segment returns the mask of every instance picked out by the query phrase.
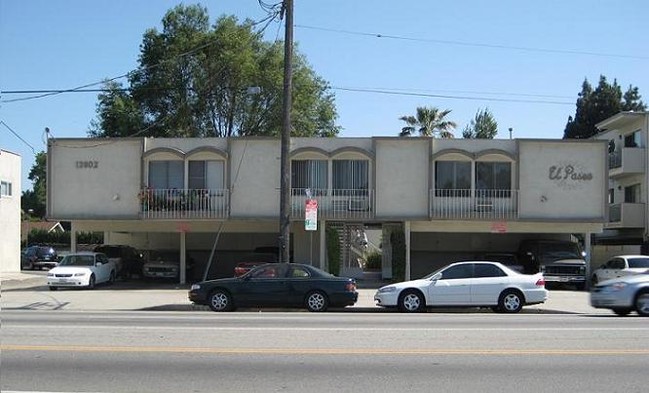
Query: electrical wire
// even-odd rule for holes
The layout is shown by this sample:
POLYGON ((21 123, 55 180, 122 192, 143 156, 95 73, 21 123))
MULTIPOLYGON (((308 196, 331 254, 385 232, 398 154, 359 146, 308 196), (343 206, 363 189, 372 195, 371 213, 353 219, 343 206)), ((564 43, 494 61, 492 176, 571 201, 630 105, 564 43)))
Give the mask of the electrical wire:
POLYGON ((8 125, 2 120, 0 120, 0 123, 3 125, 13 134, 26 145, 31 149, 33 154, 36 155, 35 148, 24 139, 8 125))
POLYGON ((560 54, 579 55, 633 59, 640 60, 649 60, 649 56, 618 54, 609 53, 574 50, 553 49, 504 45, 462 41, 421 38, 374 33, 337 29, 297 24, 293 26, 298 28, 329 32, 351 35, 363 36, 377 38, 383 38, 397 40, 438 44, 449 45, 475 47, 481 47, 495 49, 524 51, 531 52, 554 53, 560 54))

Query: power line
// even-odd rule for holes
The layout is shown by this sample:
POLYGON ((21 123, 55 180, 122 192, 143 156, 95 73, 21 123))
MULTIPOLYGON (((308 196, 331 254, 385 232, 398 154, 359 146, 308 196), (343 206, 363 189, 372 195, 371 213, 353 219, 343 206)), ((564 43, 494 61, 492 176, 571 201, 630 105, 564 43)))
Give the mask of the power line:
POLYGON ((352 35, 363 36, 377 38, 382 38, 407 41, 449 45, 476 47, 481 47, 495 49, 524 51, 531 52, 554 53, 560 54, 581 55, 605 57, 623 58, 641 60, 648 60, 649 56, 630 55, 574 50, 570 50, 543 48, 504 45, 500 44, 493 44, 463 41, 447 40, 432 39, 392 35, 337 29, 304 25, 294 25, 298 28, 352 35))
POLYGON ((16 132, 10 127, 2 120, 0 120, 0 123, 3 125, 13 134, 25 144, 29 147, 30 147, 34 155, 35 153, 36 155, 35 148, 25 140, 16 132))

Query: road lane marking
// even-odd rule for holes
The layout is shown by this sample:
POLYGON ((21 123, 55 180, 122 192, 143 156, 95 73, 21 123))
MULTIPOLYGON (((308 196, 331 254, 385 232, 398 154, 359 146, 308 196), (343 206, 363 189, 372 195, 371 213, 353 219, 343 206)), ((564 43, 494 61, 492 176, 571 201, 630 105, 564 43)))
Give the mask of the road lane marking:
POLYGON ((335 349, 329 348, 303 348, 299 349, 283 348, 210 348, 184 347, 114 346, 65 346, 43 345, 0 345, 0 349, 4 351, 73 352, 103 352, 126 353, 185 353, 231 355, 489 355, 493 356, 514 355, 584 355, 588 356, 597 355, 649 355, 649 349, 412 349, 348 348, 335 349))
POLYGON ((140 330, 144 331, 151 330, 197 330, 220 331, 315 331, 376 332, 443 332, 456 331, 460 332, 511 331, 539 331, 544 332, 567 331, 613 331, 617 332, 624 331, 649 331, 649 326, 645 327, 545 327, 496 327, 492 328, 478 327, 461 327, 453 328, 417 327, 340 327, 336 326, 328 327, 284 327, 280 326, 254 327, 219 326, 128 326, 85 324, 72 323, 64 324, 14 325, 6 322, 3 325, 3 330, 10 329, 28 329, 41 330, 45 329, 56 330, 70 327, 117 330, 140 330))

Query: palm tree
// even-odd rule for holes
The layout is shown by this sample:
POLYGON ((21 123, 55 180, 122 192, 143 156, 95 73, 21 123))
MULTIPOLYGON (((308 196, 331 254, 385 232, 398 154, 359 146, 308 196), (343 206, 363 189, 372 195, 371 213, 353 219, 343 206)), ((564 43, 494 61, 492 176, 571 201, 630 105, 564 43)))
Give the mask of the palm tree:
POLYGON ((400 136, 409 136, 417 132, 422 136, 433 137, 438 134, 440 138, 450 139, 454 138, 452 131, 456 126, 455 122, 444 119, 452 111, 448 109, 441 111, 435 107, 417 107, 417 112, 416 116, 403 116, 399 119, 406 122, 407 126, 403 127, 400 136))

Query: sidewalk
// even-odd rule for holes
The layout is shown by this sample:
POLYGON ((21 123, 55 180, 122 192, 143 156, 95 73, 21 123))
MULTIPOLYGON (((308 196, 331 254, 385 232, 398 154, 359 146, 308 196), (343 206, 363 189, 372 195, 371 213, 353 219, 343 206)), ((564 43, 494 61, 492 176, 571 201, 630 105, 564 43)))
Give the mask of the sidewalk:
MULTIPOLYGON (((112 286, 99 286, 92 291, 72 289, 68 290, 50 291, 46 284, 46 272, 36 272, 1 273, 0 278, 0 307, 4 310, 56 310, 89 311, 177 311, 208 310, 207 307, 193 305, 187 298, 189 286, 170 283, 148 282, 119 282, 112 286)), ((590 306, 587 292, 552 290, 546 303, 525 307, 522 313, 567 313, 590 314, 611 314, 608 310, 595 309, 590 306)), ((359 312, 381 312, 390 311, 376 306, 373 298, 376 288, 384 284, 379 282, 359 282, 359 298, 357 303, 347 309, 359 312)), ((492 312, 487 309, 445 309, 432 311, 457 313, 478 312, 492 312)))

